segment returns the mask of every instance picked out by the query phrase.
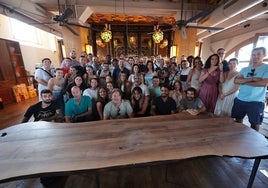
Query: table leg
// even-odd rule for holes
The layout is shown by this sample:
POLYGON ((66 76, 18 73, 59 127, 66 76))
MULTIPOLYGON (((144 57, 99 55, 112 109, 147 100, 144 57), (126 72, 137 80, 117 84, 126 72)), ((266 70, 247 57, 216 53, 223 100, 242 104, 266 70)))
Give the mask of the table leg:
POLYGON ((96 179, 96 188, 100 188, 100 185, 99 174, 100 173, 96 172, 96 177, 95 175, 96 179))
POLYGON ((250 178, 248 183, 247 188, 251 188, 253 183, 258 169, 261 159, 260 158, 256 158, 254 162, 254 163, 251 173, 250 178))

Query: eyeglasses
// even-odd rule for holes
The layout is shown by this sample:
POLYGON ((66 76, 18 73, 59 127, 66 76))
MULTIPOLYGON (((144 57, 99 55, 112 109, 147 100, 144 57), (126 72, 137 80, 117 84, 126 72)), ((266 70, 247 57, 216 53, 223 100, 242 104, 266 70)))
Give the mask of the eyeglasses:
POLYGON ((251 72, 248 72, 247 77, 253 77, 255 74, 255 68, 251 69, 251 72))

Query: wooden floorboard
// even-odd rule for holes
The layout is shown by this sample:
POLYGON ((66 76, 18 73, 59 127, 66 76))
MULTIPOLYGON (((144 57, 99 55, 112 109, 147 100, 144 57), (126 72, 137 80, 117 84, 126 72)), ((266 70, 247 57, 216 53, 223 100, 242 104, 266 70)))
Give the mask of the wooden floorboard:
MULTIPOLYGON (((205 158, 197 158, 177 161, 167 164, 162 164, 144 167, 136 167, 136 166, 99 172, 99 176, 100 188, 138 188, 179 188, 216 188, 224 188, 228 187, 242 188, 246 187, 254 161, 245 159, 235 158, 209 157, 205 158)), ((20 123, 27 108, 32 104, 36 103, 38 99, 34 98, 20 102, 22 103, 6 105, 0 111, 0 129, 2 129, 20 123)), ((50 188, 96 188, 96 173, 88 172, 88 173, 66 176, 62 176, 59 180, 53 184, 50 188)), ((0 188, 42 188, 39 178, 34 178, 4 183, 0 184, 0 188)), ((262 160, 253 185, 253 188, 264 188, 268 187, 268 178, 259 171, 264 169, 268 174, 268 160, 262 160)), ((268 108, 266 108, 264 121, 261 127, 260 133, 268 135, 268 108)), ((248 126, 247 118, 242 122, 248 126)))

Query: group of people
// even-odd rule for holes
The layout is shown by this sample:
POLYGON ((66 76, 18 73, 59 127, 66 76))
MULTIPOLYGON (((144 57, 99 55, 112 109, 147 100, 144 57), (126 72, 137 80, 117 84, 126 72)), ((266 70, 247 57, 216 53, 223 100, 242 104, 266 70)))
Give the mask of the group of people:
POLYGON ((240 72, 237 71, 238 59, 232 58, 228 62, 224 59, 225 53, 225 49, 219 48, 216 53, 209 56, 203 65, 201 58, 190 56, 186 59, 181 59, 180 63, 176 63, 176 58, 171 58, 168 64, 160 55, 145 59, 137 56, 126 58, 123 54, 118 58, 113 59, 108 55, 103 63, 98 62, 98 57, 88 54, 81 54, 79 61, 76 60, 76 52, 71 50, 70 57, 64 59, 60 67, 53 71, 51 68, 51 62, 49 58, 42 59, 42 68, 36 69, 35 78, 38 83, 38 87, 40 102, 30 107, 25 114, 23 122, 27 122, 33 114, 36 121, 56 119, 67 122, 79 122, 125 118, 140 117, 155 115, 163 115, 177 113, 184 111, 192 115, 197 115, 205 111, 218 116, 229 116, 241 122, 247 114, 252 127, 257 131, 262 121, 268 80, 268 65, 264 64, 263 60, 266 55, 266 49, 262 47, 252 49, 252 59, 248 67, 243 68, 240 72))

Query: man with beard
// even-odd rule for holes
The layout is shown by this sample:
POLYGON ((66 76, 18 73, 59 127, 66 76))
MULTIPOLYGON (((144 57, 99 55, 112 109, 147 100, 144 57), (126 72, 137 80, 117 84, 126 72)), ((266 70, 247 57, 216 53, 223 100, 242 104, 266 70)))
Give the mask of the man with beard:
POLYGON ((180 102, 179 110, 180 112, 185 111, 191 114, 192 115, 196 115, 200 114, 200 113, 205 111, 206 109, 203 103, 197 96, 197 92, 195 88, 190 87, 190 88, 187 89, 186 94, 186 98, 183 98, 180 102))
MULTIPOLYGON (((71 65, 69 66, 79 66, 80 64, 81 63, 77 60, 76 59, 77 55, 75 50, 73 48, 70 52, 69 56, 70 55, 69 59, 70 57, 71 61, 71 65)), ((66 66, 66 62, 63 60, 61 64, 61 68, 65 68, 66 66)))
MULTIPOLYGON (((56 100, 53 100, 53 95, 51 90, 47 89, 43 89, 41 92, 41 99, 43 100, 29 107, 26 112, 22 121, 22 123, 28 122, 31 117, 34 116, 34 121, 49 121, 62 122, 63 120, 63 116, 60 109, 60 106, 56 100)), ((62 177, 52 176, 48 177, 44 176, 41 176, 40 179, 41 184, 45 187, 49 186, 57 182, 62 177)))
POLYGON ((169 86, 165 84, 163 84, 160 89, 161 91, 161 96, 159 96, 152 100, 151 111, 151 115, 164 115, 173 114, 177 112, 176 109, 176 102, 170 97, 169 96, 169 86))
POLYGON ((50 91, 49 89, 45 89, 41 91, 41 99, 43 100, 29 107, 26 112, 22 121, 22 123, 28 122, 29 120, 32 116, 34 117, 34 121, 57 121, 61 121, 63 117, 60 108, 60 104, 59 106, 58 102, 53 100, 53 96, 52 91, 50 91))

